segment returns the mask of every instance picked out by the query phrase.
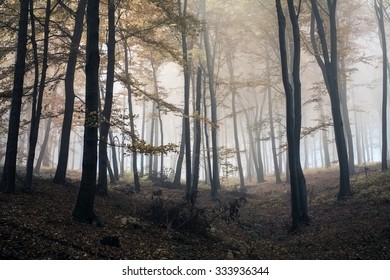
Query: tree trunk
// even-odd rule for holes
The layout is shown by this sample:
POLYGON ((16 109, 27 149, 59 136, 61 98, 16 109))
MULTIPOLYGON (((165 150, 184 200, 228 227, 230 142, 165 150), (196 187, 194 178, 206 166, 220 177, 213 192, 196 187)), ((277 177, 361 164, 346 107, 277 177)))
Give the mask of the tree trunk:
POLYGON ((190 116, 190 66, 188 56, 187 31, 187 0, 184 0, 182 8, 181 0, 178 0, 179 17, 183 18, 181 29, 181 41, 183 60, 184 84, 184 108, 183 125, 183 129, 182 133, 184 134, 185 152, 186 178, 186 197, 189 198, 191 191, 192 170, 191 166, 192 162, 191 155, 191 132, 189 114, 190 116))
MULTIPOLYGON (((47 0, 46 3, 45 15, 44 30, 44 36, 42 60, 41 76, 40 78, 38 91, 36 91, 37 87, 34 86, 33 100, 29 146, 29 152, 27 162, 23 191, 29 193, 32 191, 32 181, 35 156, 36 150, 36 146, 38 138, 42 107, 43 97, 45 88, 48 63, 49 34, 50 32, 49 27, 52 10, 51 5, 51 0, 47 0)), ((36 83, 38 80, 38 75, 39 70, 38 63, 37 44, 35 36, 35 17, 33 11, 33 2, 30 3, 30 8, 32 36, 31 36, 34 52, 34 62, 36 70, 36 83)))
MULTIPOLYGON (((110 0, 107 2, 108 8, 108 31, 107 54, 106 90, 105 97, 104 106, 101 119, 100 128, 99 155, 99 170, 97 190, 97 194, 104 196, 108 194, 107 177, 108 160, 107 153, 108 134, 110 129, 110 123, 112 107, 114 83, 115 65, 115 7, 114 0, 110 0)), ((114 149, 116 147, 113 145, 114 149)))
MULTIPOLYGON (((205 182, 212 184, 213 179, 212 178, 212 168, 211 159, 210 146, 209 135, 208 122, 204 120, 204 141, 205 145, 206 155, 205 159, 207 163, 205 165, 206 174, 208 175, 205 177, 209 179, 205 182)), ((207 112, 206 95, 206 90, 204 90, 203 97, 203 105, 204 119, 207 120, 208 116, 207 112)), ((204 84, 203 88, 206 89, 206 77, 204 80, 204 84)))
MULTIPOLYGON (((180 148, 179 150, 179 154, 177 158, 175 174, 174 181, 173 183, 175 187, 179 187, 181 183, 181 179, 182 167, 184 159, 185 143, 185 137, 184 133, 182 133, 181 140, 180 148)), ((183 117, 182 123, 182 127, 184 127, 184 119, 183 117)))
POLYGON ((312 44, 315 50, 315 56, 323 73, 325 82, 330 98, 336 144, 337 152, 339 163, 340 182, 338 198, 343 199, 352 195, 350 184, 348 154, 345 140, 342 116, 340 106, 340 101, 338 85, 338 68, 337 41, 336 16, 336 9, 337 1, 328 0, 328 6, 330 30, 330 56, 329 53, 325 31, 323 23, 317 4, 317 0, 311 0, 313 14, 312 19, 311 34, 312 32, 312 44), (321 58, 315 44, 314 31, 314 20, 317 24, 318 35, 320 39, 323 58, 323 61, 321 58))
MULTIPOLYGON (((132 96, 132 91, 130 83, 129 62, 129 48, 128 43, 124 40, 125 63, 126 87, 128 95, 128 100, 130 127, 130 137, 133 145, 136 143, 137 139, 135 132, 134 115, 133 111, 132 96)), ((135 148, 135 146, 132 152, 132 165, 135 191, 138 192, 140 191, 140 186, 138 170, 137 155, 138 154, 135 148)))
POLYGON ((252 159, 255 170, 257 176, 256 178, 258 183, 260 183, 259 179, 259 169, 258 162, 256 154, 256 149, 255 149, 253 132, 250 123, 251 123, 250 120, 249 115, 247 111, 244 112, 245 115, 247 127, 248 136, 249 140, 250 151, 250 155, 252 159))
MULTIPOLYGON (((154 101, 152 101, 152 110, 151 117, 150 136, 150 145, 152 145, 156 144, 154 141, 155 135, 154 137, 155 131, 155 106, 156 106, 154 101)), ((152 154, 151 153, 148 157, 149 160, 148 165, 148 169, 149 177, 153 176, 153 158, 154 158, 152 154)))
MULTIPOLYGON (((114 178, 115 182, 118 182, 120 178, 119 177, 119 166, 118 162, 117 149, 116 150, 117 145, 115 142, 115 138, 117 138, 116 136, 114 137, 112 132, 110 129, 108 136, 109 134, 110 145, 111 143, 112 161, 112 166, 114 178)), ((118 138, 118 142, 119 144, 119 140, 118 138)), ((109 163, 108 164, 109 166, 109 163)))
MULTIPOLYGON (((145 99, 143 99, 142 108, 142 121, 141 134, 141 138, 143 141, 145 137, 145 133, 146 115, 146 108, 145 99)), ((141 153, 140 167, 140 171, 139 173, 140 177, 143 177, 144 175, 144 161, 145 157, 144 153, 141 153)))
MULTIPOLYGON (((164 137, 163 124, 161 115, 160 98, 159 93, 159 89, 157 75, 157 67, 151 51, 151 64, 153 75, 154 93, 156 97, 157 107, 157 117, 159 124, 160 142, 160 146, 163 147, 164 143, 164 137)), ((160 176, 160 183, 163 184, 164 176, 164 153, 160 153, 160 170, 159 172, 160 176)), ((157 159, 157 155, 155 155, 154 165, 158 165, 157 159)), ((156 130, 155 134, 157 137, 157 130, 158 130, 156 125, 156 130)), ((157 146, 157 139, 156 137, 155 145, 157 146)))
POLYGON ((74 106, 74 97, 75 99, 74 89, 75 71, 81 38, 84 28, 83 24, 87 0, 80 0, 76 14, 73 37, 72 35, 71 43, 67 65, 65 79, 65 107, 64 116, 61 133, 61 137, 57 167, 53 182, 59 184, 65 184, 66 175, 69 153, 69 146, 74 106))
POLYGON ((257 126, 255 131, 256 139, 254 139, 255 145, 254 144, 254 149, 253 158, 256 159, 257 165, 256 172, 257 178, 257 182, 260 183, 265 181, 264 168, 261 144, 262 123, 263 113, 264 107, 266 103, 266 99, 267 95, 264 95, 262 103, 260 108, 259 109, 257 101, 256 103, 256 114, 254 120, 255 125, 257 122, 257 126))
POLYGON ((274 125, 273 114, 273 108, 271 92, 272 91, 271 86, 270 69, 269 64, 269 60, 267 57, 266 61, 267 69, 267 84, 268 104, 269 113, 270 129, 270 134, 272 149, 272 153, 274 168, 275 178, 276 184, 278 184, 282 183, 280 172, 277 160, 276 146, 275 137, 274 125))
POLYGON ((218 124, 217 115, 217 109, 216 94, 214 78, 214 66, 212 62, 212 56, 210 48, 209 35, 208 29, 206 25, 205 18, 205 11, 206 9, 205 0, 202 0, 202 7, 201 12, 202 14, 203 26, 204 44, 206 56, 207 69, 209 84, 211 108, 211 119, 212 125, 211 130, 212 152, 212 173, 211 194, 212 200, 218 200, 218 190, 220 189, 219 166, 218 144, 217 141, 217 128, 218 124))
POLYGON ((95 224, 97 220, 94 210, 94 202, 96 190, 97 160, 98 121, 99 84, 99 65, 100 61, 99 48, 99 0, 88 0, 87 11, 87 35, 86 58, 86 96, 85 107, 86 105, 84 132, 84 146, 82 168, 82 176, 78 195, 75 207, 73 211, 73 218, 78 221, 95 224))
POLYGON ((241 155, 239 142, 238 131, 237 117, 236 102, 236 97, 237 91, 234 84, 235 83, 234 78, 234 58, 232 54, 228 50, 227 59, 227 63, 229 71, 230 79, 230 89, 232 96, 232 110, 233 126, 233 130, 235 146, 235 150, 237 162, 240 184, 240 191, 243 192, 245 191, 245 183, 242 165, 241 159, 241 155))
POLYGON ((348 151, 349 169, 350 175, 355 175, 354 156, 353 138, 352 134, 350 122, 347 101, 347 85, 346 83, 347 77, 345 61, 344 55, 340 60, 340 72, 339 87, 341 111, 343 120, 344 130, 346 138, 348 151))
POLYGON ((8 131, 6 156, 4 165, 3 174, 0 187, 0 192, 15 193, 15 188, 16 164, 18 145, 19 128, 23 91, 24 77, 26 65, 25 61, 27 48, 27 39, 28 17, 30 0, 20 0, 19 28, 17 42, 17 50, 14 74, 13 90, 12 97, 8 131))
POLYGON ((187 198, 193 205, 195 203, 198 190, 199 173, 200 167, 200 159, 201 137, 201 122, 200 118, 201 104, 202 80, 202 71, 200 67, 198 67, 196 82, 196 91, 195 104, 194 137, 194 145, 193 156, 194 160, 192 176, 192 182, 191 189, 187 198))
POLYGON ((276 5, 278 17, 279 31, 279 39, 282 73, 283 83, 286 96, 287 142, 288 140, 288 159, 290 171, 291 196, 292 216, 292 224, 290 231, 296 230, 300 223, 307 222, 308 220, 306 183, 300 162, 300 152, 299 148, 301 124, 301 95, 300 72, 300 35, 298 21, 298 16, 296 13, 293 0, 288 0, 288 6, 293 32, 293 43, 294 52, 292 70, 293 87, 290 83, 288 72, 288 64, 285 34, 286 22, 280 0, 276 0, 276 5))
POLYGON ((46 119, 45 129, 45 133, 42 145, 41 146, 40 152, 34 169, 34 173, 38 175, 39 175, 40 171, 40 170, 45 153, 49 152, 48 151, 47 146, 48 148, 48 144, 51 126, 52 120, 52 118, 50 117, 46 119))
POLYGON ((382 61, 383 59, 382 68, 382 72, 383 72, 382 76, 383 80, 382 87, 383 94, 382 95, 382 144, 381 163, 381 167, 382 171, 388 170, 387 157, 387 148, 388 150, 387 143, 387 101, 388 103, 387 96, 387 67, 388 63, 387 52, 386 31, 385 30, 383 10, 384 9, 383 4, 383 0, 375 0, 374 3, 375 7, 375 11, 378 22, 379 28, 380 39, 382 51, 382 61))

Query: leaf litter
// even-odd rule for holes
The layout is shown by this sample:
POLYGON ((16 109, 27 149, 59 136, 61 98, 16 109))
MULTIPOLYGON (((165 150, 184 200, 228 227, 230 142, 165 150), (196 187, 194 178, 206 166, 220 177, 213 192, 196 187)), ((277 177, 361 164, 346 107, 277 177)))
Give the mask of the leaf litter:
POLYGON ((233 187, 220 189, 220 202, 211 202, 210 190, 204 187, 200 188, 196 206, 190 206, 183 201, 184 191, 180 189, 170 189, 144 184, 140 193, 128 191, 131 186, 122 184, 110 188, 109 197, 95 197, 95 211, 104 226, 98 228, 73 221, 71 215, 78 192, 77 184, 62 186, 56 185, 45 179, 36 179, 33 195, 18 193, 14 195, 0 193, 0 259, 192 259, 390 259, 390 172, 381 172, 373 165, 367 177, 361 173, 351 179, 354 196, 347 200, 337 201, 338 169, 313 170, 306 173, 310 224, 301 226, 294 234, 288 234, 290 219, 289 184, 273 184, 273 177, 260 184, 247 185, 247 193, 241 193, 233 187), (229 213, 234 213, 234 217, 229 217, 229 213))

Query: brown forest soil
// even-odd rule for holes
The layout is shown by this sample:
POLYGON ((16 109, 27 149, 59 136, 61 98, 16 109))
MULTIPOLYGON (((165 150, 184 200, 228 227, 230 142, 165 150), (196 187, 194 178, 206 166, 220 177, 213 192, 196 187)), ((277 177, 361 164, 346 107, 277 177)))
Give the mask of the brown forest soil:
POLYGON ((183 190, 143 186, 141 193, 134 193, 131 186, 119 185, 112 188, 109 197, 96 197, 96 212, 102 223, 102 228, 72 221, 71 214, 77 196, 78 184, 74 183, 64 187, 52 184, 48 179, 37 179, 33 194, 0 194, 0 259, 7 259, 390 259, 390 173, 375 171, 376 167, 371 167, 367 178, 363 172, 351 178, 354 197, 344 201, 337 201, 338 173, 336 169, 311 171, 306 173, 308 188, 308 201, 311 220, 310 225, 303 225, 295 234, 288 234, 290 219, 289 184, 272 184, 272 178, 262 184, 249 186, 244 199, 239 199, 242 195, 232 187, 222 189, 220 202, 211 202, 209 189, 201 187, 196 208, 183 204, 183 190))

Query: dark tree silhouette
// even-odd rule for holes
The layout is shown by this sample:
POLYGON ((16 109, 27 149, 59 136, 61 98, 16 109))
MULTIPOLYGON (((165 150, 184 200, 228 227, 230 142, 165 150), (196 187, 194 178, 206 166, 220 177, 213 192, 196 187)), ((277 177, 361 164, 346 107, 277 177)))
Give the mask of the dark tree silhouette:
POLYGON ((312 19, 312 45, 315 40, 313 37, 313 29, 314 25, 313 21, 315 20, 320 41, 323 60, 320 56, 319 52, 315 52, 315 56, 323 74, 325 82, 330 98, 336 144, 338 159, 339 159, 340 183, 338 198, 343 199, 352 195, 350 184, 349 167, 348 156, 341 111, 338 84, 338 65, 337 42, 336 13, 337 0, 327 0, 328 8, 329 24, 330 52, 329 49, 327 39, 328 37, 325 32, 325 28, 323 22, 316 0, 311 0, 312 10, 313 14, 312 19))
POLYGON ((113 94, 114 84, 115 62, 115 6, 113 0, 109 0, 107 3, 108 7, 108 31, 107 54, 106 90, 105 97, 104 108, 103 108, 100 126, 99 153, 99 170, 97 190, 97 194, 102 195, 107 195, 108 191, 107 182, 107 170, 108 164, 107 149, 108 137, 110 126, 111 113, 112 109, 113 94))
POLYGON ((12 98, 7 141, 7 147, 2 179, 0 187, 0 191, 4 192, 13 193, 15 192, 16 160, 17 156, 19 130, 21 109, 23 92, 24 77, 26 66, 25 60, 27 48, 27 39, 28 17, 30 0, 20 0, 19 29, 18 33, 17 50, 14 74, 12 98))
POLYGON ((195 112, 194 135, 193 164, 192 181, 191 188, 189 194, 187 198, 193 203, 195 203, 198 189, 200 163, 201 133, 202 135, 200 115, 201 111, 201 104, 202 82, 202 71, 201 67, 198 67, 196 79, 196 85, 195 108, 195 112))
POLYGON ((74 100, 75 96, 74 91, 74 86, 75 72, 80 42, 82 34, 84 30, 84 25, 83 25, 87 0, 80 0, 76 14, 74 29, 72 39, 71 37, 71 42, 67 64, 65 79, 65 105, 64 116, 61 133, 58 162, 55 175, 52 182, 59 184, 65 184, 66 180, 66 175, 69 153, 69 146, 73 115, 74 107, 74 100))
POLYGON ((382 62, 383 60, 382 67, 383 74, 382 91, 383 91, 382 98, 382 144, 381 163, 381 167, 382 171, 388 170, 387 157, 387 98, 388 76, 388 64, 387 51, 386 32, 384 22, 384 11, 383 0, 375 0, 374 3, 375 12, 378 23, 379 29, 379 34, 382 51, 382 62))
POLYGON ((46 3, 44 29, 44 38, 42 60, 41 75, 38 89, 39 61, 38 56, 35 27, 35 18, 33 6, 33 1, 30 5, 30 15, 32 35, 31 40, 33 45, 35 72, 35 79, 33 93, 32 111, 31 116, 29 143, 29 149, 23 191, 29 193, 32 191, 33 170, 34 164, 37 140, 38 142, 39 127, 41 116, 43 97, 45 88, 48 63, 49 36, 50 31, 49 29, 50 17, 54 8, 51 7, 51 0, 47 0, 46 3))
POLYGON ((216 88, 214 78, 214 67, 212 59, 211 47, 210 46, 209 31, 205 21, 205 15, 206 5, 205 0, 202 0, 201 3, 202 7, 201 10, 203 25, 204 45, 206 57, 207 70, 209 85, 210 96, 211 114, 211 120, 212 124, 211 131, 212 153, 212 162, 211 195, 213 200, 218 200, 218 190, 220 189, 219 166, 219 158, 217 142, 217 122, 218 124, 217 113, 216 88))
POLYGON ((99 65, 100 61, 99 48, 99 0, 88 0, 87 7, 87 35, 86 58, 86 94, 85 103, 86 105, 84 131, 84 146, 82 168, 82 176, 78 195, 75 207, 73 211, 73 218, 78 221, 88 223, 92 223, 96 222, 96 216, 94 210, 94 202, 96 190, 97 158, 98 107, 99 99, 99 65))
POLYGON ((283 82, 286 98, 287 139, 288 145, 288 159, 290 171, 291 198, 292 214, 292 224, 290 231, 296 230, 300 223, 308 222, 307 197, 306 184, 300 161, 300 151, 301 113, 301 93, 300 70, 300 53, 301 49, 300 42, 300 31, 298 22, 298 18, 300 9, 300 2, 299 0, 298 10, 296 13, 293 0, 287 0, 293 34, 293 53, 292 78, 292 85, 289 80, 288 61, 285 30, 286 28, 286 21, 280 0, 276 0, 276 5, 278 18, 279 32, 279 41, 283 82))

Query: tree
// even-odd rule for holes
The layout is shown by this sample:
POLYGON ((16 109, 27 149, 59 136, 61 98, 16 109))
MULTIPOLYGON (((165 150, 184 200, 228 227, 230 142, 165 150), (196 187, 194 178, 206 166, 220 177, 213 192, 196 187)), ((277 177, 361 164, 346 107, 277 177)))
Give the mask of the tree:
POLYGON ((86 93, 85 104, 86 108, 85 113, 84 136, 84 145, 82 169, 82 176, 78 195, 75 207, 73 211, 73 218, 78 221, 88 223, 97 223, 97 218, 94 211, 94 201, 96 190, 97 158, 98 111, 99 93, 99 65, 100 61, 99 46, 99 0, 88 0, 87 7, 87 34, 86 57, 86 93))
POLYGON ((233 47, 234 49, 232 41, 230 47, 227 52, 226 56, 230 79, 230 89, 232 96, 232 107, 233 129, 233 133, 235 146, 235 150, 240 183, 240 190, 241 192, 245 191, 245 184, 243 171, 241 158, 241 154, 239 140, 237 115, 238 113, 236 108, 236 104, 237 90, 235 85, 234 68, 234 54, 233 47))
POLYGON ((98 195, 107 195, 107 174, 108 162, 107 151, 108 135, 110 127, 110 123, 112 106, 114 85, 115 61, 115 6, 113 0, 109 0, 107 4, 108 6, 108 30, 107 53, 107 62, 106 85, 105 89, 106 89, 104 106, 103 110, 101 114, 100 130, 99 153, 99 172, 97 190, 98 195))
POLYGON ((218 200, 218 191, 220 187, 219 168, 219 159, 217 141, 217 125, 218 127, 216 94, 214 76, 214 65, 212 60, 212 56, 209 37, 209 32, 205 19, 206 21, 205 13, 206 9, 206 5, 205 0, 202 0, 201 4, 202 6, 201 10, 203 25, 202 27, 204 39, 204 45, 206 57, 206 61, 208 78, 210 95, 211 117, 212 126, 211 129, 212 155, 212 174, 211 191, 211 195, 213 200, 218 200))
POLYGON ((84 28, 83 22, 84 22, 85 9, 87 4, 87 0, 80 0, 77 8, 73 34, 70 47, 65 76, 65 107, 64 116, 61 133, 58 162, 55 175, 52 182, 59 184, 65 184, 67 165, 68 164, 70 136, 72 127, 72 123, 74 108, 74 101, 75 97, 74 90, 74 83, 77 60, 81 38, 84 28))
POLYGON ((200 164, 200 158, 201 136, 201 122, 200 118, 201 108, 202 81, 202 71, 201 67, 198 67, 196 79, 196 88, 195 107, 194 134, 194 138, 193 161, 194 159, 193 167, 191 187, 190 192, 188 196, 189 200, 193 203, 195 203, 198 189, 199 176, 200 164))
POLYGON ((30 0, 21 0, 20 2, 19 27, 17 43, 17 50, 15 66, 11 108, 8 131, 6 156, 0 188, 2 192, 14 193, 15 191, 16 163, 20 120, 22 99, 24 88, 23 88, 26 65, 25 61, 27 49, 27 39, 28 17, 30 0))
POLYGON ((49 27, 50 19, 52 12, 56 5, 52 9, 51 4, 51 0, 47 0, 46 3, 44 27, 44 44, 42 56, 42 60, 41 75, 38 89, 38 84, 39 66, 35 25, 35 16, 33 10, 33 1, 30 5, 31 25, 32 34, 31 38, 33 45, 35 72, 35 80, 33 88, 33 97, 31 119, 30 127, 29 148, 26 171, 26 175, 25 175, 23 191, 30 193, 32 190, 32 180, 36 146, 38 140, 39 126, 41 115, 44 91, 45 87, 48 64, 49 32, 50 34, 49 27))
POLYGON ((300 30, 298 20, 301 4, 299 0, 298 8, 295 12, 294 0, 287 1, 293 35, 293 54, 292 77, 292 85, 290 82, 288 67, 288 60, 285 29, 286 29, 286 21, 280 0, 276 0, 276 6, 278 18, 279 32, 279 37, 280 53, 283 83, 285 91, 286 99, 287 138, 288 144, 288 159, 290 171, 291 198, 292 214, 292 225, 289 231, 294 231, 302 223, 307 223, 309 219, 307 207, 307 195, 306 184, 300 161, 300 151, 301 113, 301 93, 300 70, 300 54, 301 50, 300 39, 300 30))
POLYGON ((191 138, 189 113, 190 105, 190 79, 191 75, 190 70, 190 65, 188 55, 188 37, 187 14, 187 0, 182 1, 178 0, 177 3, 179 16, 182 20, 180 27, 181 38, 182 56, 182 60, 184 80, 184 105, 182 133, 182 139, 179 157, 178 157, 175 177, 174 184, 179 185, 180 181, 182 166, 183 156, 185 153, 186 179, 186 195, 187 199, 190 199, 192 174, 191 161, 191 138))
MULTIPOLYGON (((127 40, 124 39, 123 42, 124 51, 125 77, 125 86, 127 90, 128 98, 129 119, 130 123, 130 137, 134 148, 137 140, 134 121, 133 104, 132 90, 130 82, 129 57, 129 46, 127 40)), ((138 154, 135 148, 132 151, 132 165, 134 180, 135 189, 138 193, 140 190, 140 186, 138 170, 137 155, 138 154)))
POLYGON ((269 116, 270 129, 270 133, 272 152, 273 161, 274 165, 275 179, 276 183, 278 184, 282 182, 280 174, 280 172, 277 160, 277 156, 276 147, 274 122, 273 111, 273 104, 271 92, 272 92, 271 83, 270 70, 270 62, 268 57, 266 58, 267 80, 267 84, 266 88, 267 92, 269 116))
POLYGON ((383 0, 374 0, 375 14, 378 22, 379 30, 379 35, 382 51, 382 72, 383 72, 382 76, 383 80, 382 85, 382 137, 381 167, 382 171, 388 170, 387 157, 387 101, 388 73, 388 66, 387 49, 386 34, 384 22, 384 11, 383 0))
POLYGON ((44 158, 45 153, 47 153, 47 149, 49 140, 50 133, 52 121, 53 118, 51 117, 47 117, 45 123, 45 130, 43 142, 42 141, 40 152, 34 169, 34 173, 39 175, 41 166, 44 158))
POLYGON ((316 59, 321 69, 330 98, 337 152, 339 163, 340 182, 338 198, 343 199, 352 195, 350 184, 349 167, 348 156, 346 144, 342 117, 340 105, 340 101, 338 81, 338 65, 337 42, 336 13, 337 0, 327 0, 329 23, 330 50, 329 51, 328 41, 324 26, 323 20, 319 10, 317 0, 311 0, 312 12, 311 39, 316 59), (322 58, 316 46, 316 41, 314 37, 314 23, 316 23, 322 54, 322 58))

